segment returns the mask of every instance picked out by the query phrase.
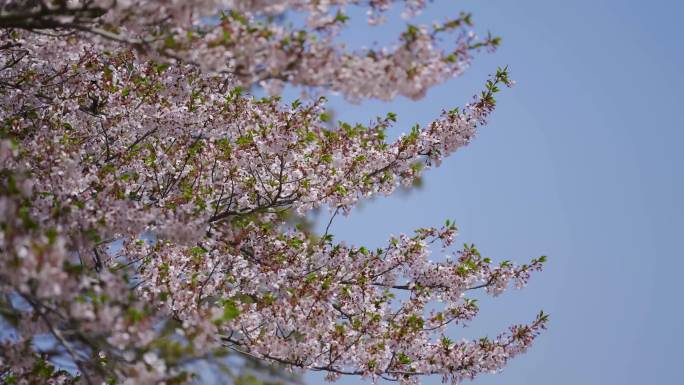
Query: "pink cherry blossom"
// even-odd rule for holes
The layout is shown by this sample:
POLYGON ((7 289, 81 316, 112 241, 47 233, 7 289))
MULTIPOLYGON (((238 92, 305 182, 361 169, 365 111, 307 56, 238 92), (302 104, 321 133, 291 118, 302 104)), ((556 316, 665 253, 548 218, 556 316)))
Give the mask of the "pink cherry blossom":
MULTIPOLYGON (((463 73, 478 50, 495 48, 500 40, 473 35, 470 15, 465 14, 430 27, 410 25, 393 46, 374 50, 350 50, 336 40, 337 32, 348 23, 344 7, 367 6, 370 23, 378 23, 394 2, 376 0, 182 1, 118 0, 10 0, 0 5, 0 314, 11 335, 1 337, 0 378, 6 383, 95 384, 187 383, 193 362, 234 354, 300 371, 325 371, 329 380, 353 374, 375 382, 383 378, 416 385, 422 376, 437 375, 452 383, 502 369, 509 359, 527 350, 548 320, 542 312, 528 325, 516 325, 492 339, 452 340, 447 337, 452 326, 469 324, 478 314, 477 302, 469 296, 479 290, 496 296, 511 286, 524 287, 533 271, 541 271, 545 256, 521 265, 484 258, 473 244, 454 249, 456 227, 452 222, 392 237, 378 250, 335 242, 329 233, 315 235, 291 225, 289 218, 323 207, 348 215, 364 198, 390 194, 471 141, 493 111, 499 86, 510 86, 507 69, 499 69, 469 105, 450 110, 393 141, 386 140, 385 132, 397 119, 391 112, 367 125, 328 122, 325 97, 286 105, 278 95, 284 84, 340 93, 354 103, 366 99, 421 98, 429 88, 463 73), (308 14, 304 27, 287 26, 271 18, 288 10, 308 14), (256 86, 266 87, 271 96, 257 99, 247 91, 256 86), (442 39, 453 38, 448 51, 442 39)), ((425 1, 405 0, 404 16, 409 18, 423 10, 425 1)))

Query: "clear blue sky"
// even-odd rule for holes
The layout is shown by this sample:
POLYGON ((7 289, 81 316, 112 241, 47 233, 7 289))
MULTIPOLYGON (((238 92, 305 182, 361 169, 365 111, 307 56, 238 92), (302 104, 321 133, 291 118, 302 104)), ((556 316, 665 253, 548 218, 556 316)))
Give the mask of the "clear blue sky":
MULTIPOLYGON (((503 36, 503 45, 497 53, 480 55, 466 75, 434 89, 418 103, 402 99, 389 103, 373 102, 351 107, 332 97, 339 119, 367 122, 370 117, 392 111, 399 113, 401 127, 395 134, 417 122, 427 123, 442 110, 466 103, 498 65, 509 65, 518 86, 499 95, 499 109, 474 142, 425 176, 425 187, 408 195, 373 200, 334 224, 336 239, 369 246, 382 245, 391 233, 409 232, 416 227, 442 224, 448 217, 456 220, 461 230, 460 241, 475 243, 483 253, 495 258, 523 261, 544 254, 551 258, 546 271, 536 276, 527 288, 481 304, 481 315, 469 328, 456 331, 462 336, 495 335, 510 323, 530 321, 540 308, 551 314, 550 328, 527 354, 512 361, 502 374, 481 376, 473 384, 605 385, 682 384, 684 310, 682 296, 684 209, 684 152, 684 96, 683 1, 519 0, 436 0, 421 20, 426 21, 471 10, 478 31, 503 36)), ((396 18, 381 28, 358 27, 344 36, 355 47, 371 39, 386 43, 404 27, 404 20, 396 18)), ((340 385, 361 383, 358 377, 339 381, 340 385)), ((322 382, 322 376, 307 376, 311 384, 322 382)), ((439 377, 425 383, 440 384, 439 377)))

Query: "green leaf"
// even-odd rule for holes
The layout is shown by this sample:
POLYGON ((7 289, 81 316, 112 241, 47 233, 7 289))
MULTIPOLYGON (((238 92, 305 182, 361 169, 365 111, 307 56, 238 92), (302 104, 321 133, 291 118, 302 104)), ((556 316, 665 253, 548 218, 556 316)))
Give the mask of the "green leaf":
POLYGON ((342 23, 344 23, 350 19, 350 17, 343 13, 341 12, 343 11, 339 10, 338 11, 335 17, 335 21, 342 23))
POLYGON ((226 300, 224 303, 224 309, 223 313, 222 320, 227 321, 233 320, 239 316, 240 312, 236 304, 233 300, 226 300))
POLYGON ((239 145, 248 145, 253 143, 253 137, 250 135, 246 135, 239 137, 236 142, 239 145))
POLYGON ((412 362, 410 358, 406 354, 402 353, 400 353, 397 357, 400 363, 403 364, 407 365, 411 363, 412 362))
POLYGON ((208 251, 202 247, 196 246, 191 248, 190 247, 189 253, 194 257, 196 257, 206 253, 208 251))

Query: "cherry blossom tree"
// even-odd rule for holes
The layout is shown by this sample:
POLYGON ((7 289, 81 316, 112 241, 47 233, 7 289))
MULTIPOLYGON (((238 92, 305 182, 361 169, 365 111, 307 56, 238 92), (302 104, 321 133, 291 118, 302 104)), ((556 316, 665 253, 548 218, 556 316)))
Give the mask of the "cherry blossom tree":
POLYGON ((0 354, 0 382, 11 384, 179 384, 193 381, 193 364, 232 354, 298 371, 324 371, 330 381, 346 375, 418 385, 422 376, 435 375, 454 383, 503 368, 509 359, 527 350, 548 320, 544 313, 493 338, 462 340, 449 338, 453 325, 465 325, 477 315, 478 305, 468 294, 479 290, 496 296, 512 285, 520 287, 544 264, 545 256, 520 265, 483 257, 475 246, 452 247, 457 230, 453 222, 392 237, 379 250, 335 242, 328 229, 315 236, 290 225, 287 218, 321 208, 348 215, 361 199, 390 194, 471 141, 495 107, 494 93, 511 84, 506 68, 497 70, 469 105, 445 111, 427 126, 416 126, 392 142, 385 135, 397 118, 390 112, 367 125, 329 122, 324 96, 285 104, 279 95, 284 85, 340 94, 353 103, 368 99, 421 98, 429 88, 460 75, 477 52, 495 49, 500 39, 475 35, 469 13, 426 26, 409 25, 391 47, 351 51, 337 40, 338 33, 349 23, 348 7, 366 7, 371 24, 381 24, 391 6, 402 6, 408 19, 423 10, 424 0, 2 0, 0 6, 0 311, 4 332, 0 354), (286 12, 304 15, 302 25, 282 22, 286 12), (259 98, 249 94, 257 86, 270 96, 259 98))

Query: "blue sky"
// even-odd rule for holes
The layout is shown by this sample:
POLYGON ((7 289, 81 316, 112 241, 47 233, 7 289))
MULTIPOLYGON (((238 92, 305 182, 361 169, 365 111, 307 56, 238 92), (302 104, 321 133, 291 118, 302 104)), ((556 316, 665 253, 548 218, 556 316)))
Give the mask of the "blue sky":
MULTIPOLYGON (((550 328, 527 354, 516 359, 500 374, 480 376, 473 384, 606 385, 681 384, 684 314, 682 296, 684 209, 684 152, 684 103, 684 44, 683 1, 436 0, 419 20, 425 22, 466 11, 472 12, 477 30, 503 36, 503 46, 494 54, 479 54, 471 69, 463 76, 432 90, 418 103, 401 98, 390 103, 372 102, 352 107, 336 97, 330 98, 339 119, 364 122, 389 110, 400 114, 395 136, 415 123, 427 123, 442 110, 467 103, 497 66, 508 65, 518 85, 500 94, 498 109, 474 142, 425 176, 425 187, 408 194, 373 200, 333 224, 336 239, 369 246, 382 245, 390 235, 455 219, 461 230, 460 241, 475 243, 483 253, 496 259, 512 259, 522 262, 542 254, 550 257, 546 271, 536 276, 528 287, 481 303, 481 315, 469 328, 456 330, 457 336, 495 335, 511 323, 528 322, 541 308, 551 314, 550 328)), ((382 27, 368 28, 357 18, 353 29, 343 36, 353 46, 370 45, 369 38, 389 43, 406 22, 396 17, 382 27)), ((361 383, 358 377, 339 381, 340 385, 361 383)), ((319 383, 323 377, 311 375, 308 383, 319 383)), ((439 377, 424 383, 440 384, 439 377)))

